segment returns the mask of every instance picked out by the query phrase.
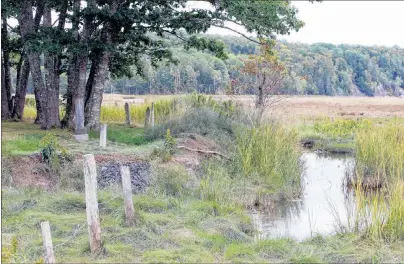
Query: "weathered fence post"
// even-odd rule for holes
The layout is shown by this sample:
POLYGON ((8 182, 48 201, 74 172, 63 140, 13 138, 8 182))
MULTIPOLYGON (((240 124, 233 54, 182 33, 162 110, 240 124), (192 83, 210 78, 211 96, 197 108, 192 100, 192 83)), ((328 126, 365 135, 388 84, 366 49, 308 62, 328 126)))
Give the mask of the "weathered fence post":
POLYGON ((75 100, 75 117, 74 115, 75 123, 75 127, 74 136, 77 141, 87 141, 88 139, 88 135, 85 130, 84 123, 84 106, 83 99, 79 98, 75 100))
POLYGON ((130 109, 130 107, 128 103, 126 101, 125 106, 126 123, 127 125, 131 125, 130 109))
POLYGON ((43 240, 44 252, 44 263, 48 264, 52 264, 56 262, 55 259, 52 241, 51 234, 50 226, 48 221, 44 221, 46 222, 41 222, 41 228, 43 240))
POLYGON ((155 113, 154 108, 155 110, 154 103, 155 102, 152 102, 151 109, 151 124, 152 128, 154 128, 155 122, 155 116, 154 111, 155 113))
POLYGON ((121 166, 121 171, 122 183, 124 199, 125 213, 125 217, 126 217, 125 221, 127 225, 131 226, 135 225, 136 222, 132 196, 132 190, 131 183, 130 170, 128 166, 121 166))
POLYGON ((98 255, 102 250, 101 233, 98 204, 97 195, 97 176, 95 159, 93 154, 85 154, 84 157, 84 167, 85 187, 86 207, 87 219, 87 223, 89 235, 91 253, 94 255, 98 255))
POLYGON ((150 119, 151 115, 150 109, 151 108, 147 107, 145 115, 145 128, 149 126, 150 123, 150 119))
POLYGON ((107 133, 107 124, 101 124, 100 129, 100 147, 104 148, 106 147, 107 133))

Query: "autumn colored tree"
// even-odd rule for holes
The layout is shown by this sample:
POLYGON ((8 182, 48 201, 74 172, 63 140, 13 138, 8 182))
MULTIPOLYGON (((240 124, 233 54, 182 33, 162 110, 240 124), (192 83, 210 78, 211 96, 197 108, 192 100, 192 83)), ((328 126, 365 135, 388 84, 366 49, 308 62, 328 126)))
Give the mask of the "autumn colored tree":
POLYGON ((258 121, 261 119, 266 109, 275 104, 279 99, 273 96, 279 94, 286 80, 288 72, 284 64, 279 59, 278 54, 274 48, 276 42, 272 41, 261 41, 260 49, 258 54, 249 55, 248 59, 244 59, 244 66, 239 70, 248 75, 252 81, 243 89, 252 89, 252 91, 256 96, 255 106, 258 111, 258 121))

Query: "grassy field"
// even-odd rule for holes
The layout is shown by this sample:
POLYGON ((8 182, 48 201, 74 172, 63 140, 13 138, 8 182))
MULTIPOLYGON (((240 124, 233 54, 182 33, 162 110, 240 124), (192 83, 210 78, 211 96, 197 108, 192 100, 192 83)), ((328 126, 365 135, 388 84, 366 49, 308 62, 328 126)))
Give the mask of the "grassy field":
MULTIPOLYGON (((295 122, 285 121, 290 113, 279 114, 278 118, 258 126, 250 126, 248 115, 222 102, 216 102, 204 96, 193 95, 184 99, 184 104, 172 104, 172 98, 165 97, 155 101, 158 121, 154 129, 142 128, 142 122, 132 127, 123 125, 122 111, 113 103, 103 106, 109 111, 103 121, 109 123, 107 149, 100 149, 97 132, 91 130, 89 142, 76 143, 69 130, 52 130, 59 144, 67 150, 70 159, 62 160, 57 167, 43 162, 34 155, 42 150, 41 138, 49 134, 30 122, 2 122, 2 260, 6 262, 42 262, 42 240, 39 226, 41 221, 50 221, 57 262, 250 262, 329 263, 351 262, 378 263, 404 261, 404 232, 403 181, 404 175, 403 136, 404 118, 394 117, 396 101, 388 98, 376 103, 374 98, 366 98, 368 106, 357 105, 358 115, 340 115, 334 108, 335 115, 309 114, 295 122), (316 235, 302 242, 287 239, 255 240, 256 233, 247 210, 257 204, 261 207, 282 197, 293 199, 300 195, 300 170, 299 157, 302 151, 301 144, 303 140, 314 140, 314 148, 326 151, 344 149, 353 152, 358 163, 357 178, 358 182, 364 178, 383 178, 387 183, 382 196, 369 196, 361 189, 357 188, 358 204, 357 226, 365 219, 374 219, 362 228, 353 228, 329 237, 316 235), (151 164, 150 183, 145 189, 133 196, 137 221, 136 227, 127 227, 124 222, 123 200, 119 185, 98 190, 102 233, 106 254, 95 258, 89 252, 83 185, 82 154, 95 153, 97 163, 146 161, 151 164), (384 115, 359 114, 365 108, 383 104, 388 99, 393 107, 385 103, 384 115), (184 146, 190 149, 213 150, 221 155, 196 153, 191 151, 176 149, 175 146, 184 146)), ((326 97, 305 98, 287 98, 281 103, 301 101, 304 105, 313 100, 332 108, 333 103, 326 97)), ((131 107, 137 121, 151 99, 147 99, 147 104, 131 107)), ((297 114, 297 106, 287 106, 297 114)), ((346 104, 354 104, 353 99, 347 98, 346 104)))

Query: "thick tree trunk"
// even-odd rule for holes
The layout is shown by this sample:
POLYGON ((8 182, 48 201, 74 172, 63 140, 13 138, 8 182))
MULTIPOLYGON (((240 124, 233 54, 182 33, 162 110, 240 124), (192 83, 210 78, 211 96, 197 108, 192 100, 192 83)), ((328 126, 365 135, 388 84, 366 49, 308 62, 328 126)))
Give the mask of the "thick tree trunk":
POLYGON ((89 88, 91 87, 91 90, 89 91, 89 95, 86 106, 86 121, 85 123, 87 127, 94 129, 99 129, 100 119, 100 113, 102 100, 103 96, 105 79, 108 72, 109 58, 109 52, 103 52, 100 58, 95 61, 96 65, 91 69, 94 69, 93 75, 91 81, 89 88))
POLYGON ((18 18, 20 26, 21 36, 25 51, 26 51, 29 62, 34 88, 36 92, 37 98, 40 105, 39 112, 39 119, 42 129, 47 129, 47 123, 46 121, 48 117, 47 108, 47 97, 46 88, 44 84, 41 70, 40 59, 40 54, 31 48, 30 44, 27 40, 28 36, 35 32, 34 26, 34 22, 32 12, 32 2, 29 0, 23 0, 22 3, 22 8, 18 18))
MULTIPOLYGON (((103 50, 96 60, 98 64, 94 66, 94 70, 91 82, 92 85, 87 87, 88 97, 86 108, 86 122, 85 120, 86 127, 98 130, 100 125, 100 117, 101 107, 104 89, 104 85, 108 71, 110 55, 110 50, 103 50)), ((114 29, 110 21, 103 29, 101 34, 106 44, 110 47, 112 46, 112 33, 114 29)), ((110 14, 114 14, 118 8, 118 1, 113 1, 110 7, 110 14)))
MULTIPOLYGON (((40 92, 34 87, 34 93, 35 97, 37 114, 36 118, 34 122, 36 124, 40 124, 44 118, 44 113, 42 110, 40 98, 40 92)), ((34 32, 37 32, 43 15, 44 9, 44 5, 43 1, 38 1, 38 3, 34 19, 34 32)), ((29 60, 27 56, 27 60, 29 64, 29 60)))
POLYGON ((67 127, 73 129, 75 124, 73 123, 74 118, 75 108, 73 102, 73 93, 75 89, 78 85, 78 73, 76 65, 77 65, 77 59, 76 55, 73 54, 70 60, 68 68, 68 82, 66 96, 66 104, 65 115, 62 121, 62 127, 67 127))
POLYGON ((16 87, 15 102, 12 114, 12 118, 16 119, 17 120, 22 120, 25 104, 26 94, 30 68, 29 65, 28 58, 24 55, 23 59, 23 63, 19 78, 18 84, 16 87))
POLYGON ((2 68, 4 69, 2 73, 4 73, 4 93, 2 93, 2 100, 4 96, 4 103, 7 103, 8 111, 5 115, 9 117, 12 110, 11 94, 12 86, 11 82, 10 61, 10 51, 8 35, 7 26, 7 20, 6 16, 2 16, 1 40, 3 56, 2 57, 2 68))
MULTIPOLYGON (((47 101, 47 110, 48 114, 46 122, 46 128, 48 129, 56 127, 60 127, 59 104, 59 71, 57 63, 57 59, 58 55, 47 53, 45 56, 45 64, 44 62, 45 70, 46 91, 47 101)), ((51 28, 52 26, 51 10, 49 7, 45 7, 43 18, 43 25, 46 27, 51 28)))
MULTIPOLYGON (((8 100, 6 96, 4 96, 6 93, 6 89, 5 78, 4 69, 5 68, 1 67, 1 95, 2 93, 1 100, 1 120, 6 120, 10 118, 10 114, 8 106, 8 100)), ((1 56, 1 60, 3 60, 3 56, 1 56)))
MULTIPOLYGON (((74 103, 78 99, 82 99, 85 103, 86 87, 86 78, 88 58, 89 49, 88 48, 88 42, 90 38, 93 20, 90 18, 86 18, 84 22, 83 30, 81 35, 81 39, 79 39, 78 31, 79 25, 79 21, 73 21, 73 29, 75 37, 80 43, 83 48, 78 54, 72 54, 70 61, 68 76, 68 86, 67 97, 66 114, 64 118, 63 123, 72 129, 74 127, 74 123, 75 107, 74 103)), ((80 10, 80 0, 75 0, 74 5, 74 13, 79 12, 80 10)), ((87 0, 87 8, 95 7, 95 0, 87 0)), ((85 113, 83 111, 82 115, 83 117, 85 113)))

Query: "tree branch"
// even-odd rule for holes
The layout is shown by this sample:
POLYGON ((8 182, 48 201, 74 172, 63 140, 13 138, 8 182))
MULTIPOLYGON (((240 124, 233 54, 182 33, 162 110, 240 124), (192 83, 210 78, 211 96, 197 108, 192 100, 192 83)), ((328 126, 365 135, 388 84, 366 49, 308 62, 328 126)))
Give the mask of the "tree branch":
POLYGON ((245 38, 257 44, 261 44, 261 43, 253 39, 242 33, 238 31, 223 25, 212 24, 210 25, 218 27, 229 30, 236 33, 245 38))
POLYGON ((217 155, 223 157, 227 159, 231 159, 229 157, 225 155, 220 153, 221 152, 212 151, 208 151, 196 149, 192 149, 184 146, 177 146, 178 149, 184 149, 189 151, 201 153, 208 154, 212 154, 217 155))

